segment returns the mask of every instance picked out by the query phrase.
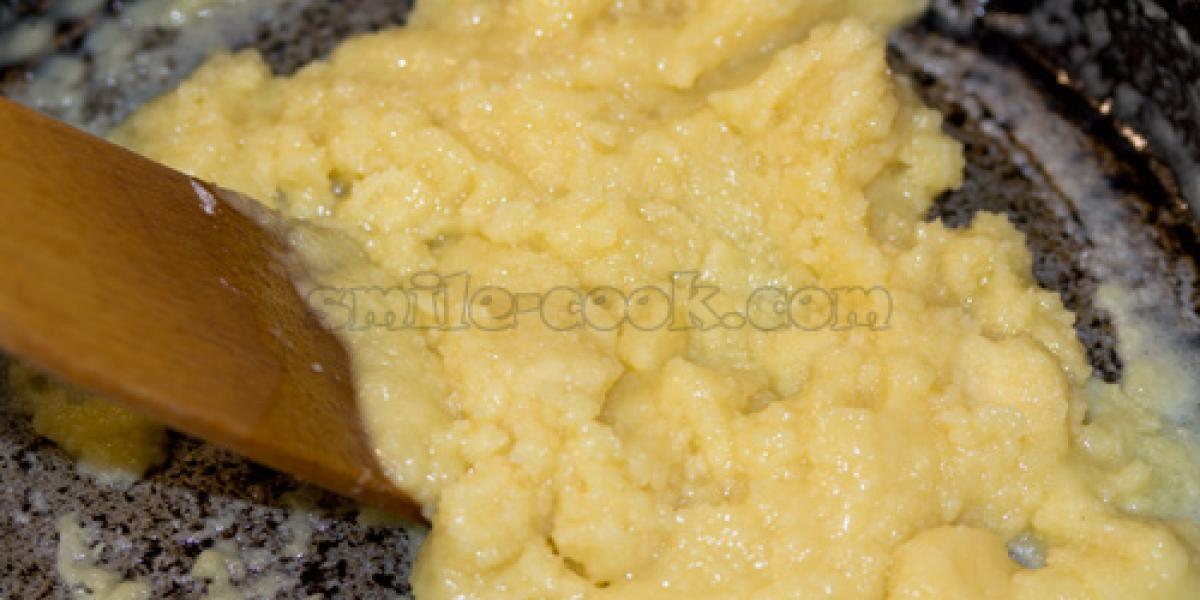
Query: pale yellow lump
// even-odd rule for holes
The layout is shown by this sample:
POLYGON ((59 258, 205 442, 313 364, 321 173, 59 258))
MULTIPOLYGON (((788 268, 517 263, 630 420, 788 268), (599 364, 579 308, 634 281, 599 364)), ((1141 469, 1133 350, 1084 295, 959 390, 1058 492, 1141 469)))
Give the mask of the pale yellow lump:
POLYGON ((347 331, 367 427, 393 479, 422 503, 434 526, 412 577, 418 598, 1195 598, 1200 592, 1195 555, 1169 526, 1123 512, 1101 499, 1073 444, 1081 427, 1089 370, 1060 299, 1035 285, 1024 240, 1004 218, 986 214, 959 232, 921 220, 934 195, 959 184, 963 163, 959 145, 940 132, 940 122, 886 66, 884 32, 920 10, 916 2, 875 0, 425 0, 407 26, 347 41, 330 57, 286 78, 275 78, 254 52, 215 57, 177 90, 146 107, 118 132, 117 140, 158 160, 254 196, 291 217, 340 232, 330 236, 302 226, 297 238, 318 282, 330 285, 393 284, 418 271, 469 272, 473 286, 496 284, 515 290, 659 284, 673 271, 699 271, 735 298, 759 286, 886 285, 895 304, 888 330, 762 332, 753 328, 676 331, 553 331, 532 318, 511 331, 347 331), (1025 569, 1008 557, 1006 543, 1023 535, 1045 546, 1045 566, 1025 569))

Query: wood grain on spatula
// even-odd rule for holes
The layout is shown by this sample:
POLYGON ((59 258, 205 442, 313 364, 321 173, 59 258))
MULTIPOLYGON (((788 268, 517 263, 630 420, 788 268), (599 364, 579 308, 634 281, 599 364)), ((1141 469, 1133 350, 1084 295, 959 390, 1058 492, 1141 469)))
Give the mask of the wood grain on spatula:
POLYGON ((414 514, 412 504, 390 484, 377 464, 359 421, 346 351, 335 336, 323 329, 290 281, 284 240, 228 204, 237 197, 3 99, 0 104, 0 346, 61 378, 104 395, 175 428, 327 488, 388 509, 414 514))

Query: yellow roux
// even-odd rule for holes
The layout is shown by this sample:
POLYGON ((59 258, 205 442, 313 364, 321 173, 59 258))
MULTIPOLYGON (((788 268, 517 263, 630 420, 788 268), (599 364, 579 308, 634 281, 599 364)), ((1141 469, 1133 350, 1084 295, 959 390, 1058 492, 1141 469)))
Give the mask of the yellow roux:
POLYGON ((18 362, 7 365, 7 388, 19 407, 29 414, 35 431, 51 440, 77 461, 78 468, 101 482, 118 486, 130 485, 152 468, 166 460, 167 434, 162 425, 93 394, 49 378, 18 362))
MULTIPOLYGON (((256 53, 215 57, 177 90, 147 106, 115 135, 119 141, 156 159, 254 196, 301 222, 320 223, 296 234, 317 282, 329 286, 402 285, 416 272, 467 273, 474 288, 493 285, 516 291, 659 285, 673 272, 699 271, 730 307, 757 288, 884 286, 894 306, 886 326, 769 331, 747 327, 558 330, 525 313, 512 329, 342 328, 357 372, 362 413, 383 462, 396 482, 422 503, 433 525, 412 577, 418 598, 1196 598, 1200 585, 1189 528, 1134 515, 1106 497, 1130 498, 1153 477, 1111 479, 1129 464, 1116 428, 1091 430, 1090 455, 1078 451, 1091 373, 1059 297, 1036 286, 1022 236, 1000 216, 982 215, 965 231, 921 220, 934 195, 959 184, 964 163, 959 145, 940 132, 940 119, 886 68, 884 33, 921 9, 914 1, 854 0, 511 0, 424 0, 406 27, 347 41, 332 56, 288 78, 273 78, 256 53), (1033 542, 1044 556, 1030 569, 1009 558, 1008 544, 1033 542)), ((564 305, 546 311, 561 318, 580 308, 564 305)), ((322 310, 333 312, 330 295, 316 295, 322 310)))

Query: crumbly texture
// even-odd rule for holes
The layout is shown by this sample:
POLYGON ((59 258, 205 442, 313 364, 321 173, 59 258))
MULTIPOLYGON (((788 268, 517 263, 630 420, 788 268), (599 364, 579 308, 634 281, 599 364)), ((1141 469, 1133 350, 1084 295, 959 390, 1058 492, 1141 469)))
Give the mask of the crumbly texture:
POLYGON ((276 598, 281 590, 295 587, 296 582, 283 574, 270 571, 250 574, 242 551, 233 540, 221 540, 199 554, 190 571, 192 577, 205 582, 205 591, 200 600, 246 600, 256 598, 276 598))
POLYGON ((95 532, 81 525, 77 513, 70 513, 55 520, 58 539, 56 566, 59 576, 67 587, 72 598, 79 600, 150 600, 152 591, 146 581, 134 579, 126 580, 118 573, 104 569, 96 564, 101 547, 91 543, 90 539, 95 537, 95 532))
POLYGON ((915 3, 877 0, 663 1, 431 0, 420 4, 408 27, 347 41, 331 58, 275 79, 255 53, 216 57, 177 90, 145 108, 115 135, 121 143, 178 168, 249 194, 303 223, 295 237, 318 283, 343 286, 394 285, 421 271, 470 274, 472 285, 531 290, 659 285, 672 272, 697 271, 733 299, 764 286, 886 286, 894 307, 887 327, 765 331, 754 328, 558 330, 532 318, 507 331, 346 329, 366 425, 392 478, 423 504, 433 526, 412 579, 418 598, 893 598, 1196 597, 1200 590, 1194 555, 1175 528, 1125 513, 1095 493, 1095 468, 1073 448, 1081 431, 1090 372, 1059 297, 1036 287, 1023 239, 1002 217, 981 214, 969 228, 955 231, 920 219, 935 195, 958 184, 963 165, 959 146, 940 132, 940 122, 886 66, 883 32, 920 9, 915 3), (1025 568, 1009 558, 1011 539, 1045 554, 1040 568, 1025 568))
POLYGON ((137 413, 70 385, 54 380, 18 361, 8 365, 7 379, 11 396, 26 411, 31 414, 33 426, 38 433, 50 439, 77 461, 80 469, 103 482, 121 485, 133 482, 151 468, 159 465, 166 459, 167 433, 162 425, 137 413))

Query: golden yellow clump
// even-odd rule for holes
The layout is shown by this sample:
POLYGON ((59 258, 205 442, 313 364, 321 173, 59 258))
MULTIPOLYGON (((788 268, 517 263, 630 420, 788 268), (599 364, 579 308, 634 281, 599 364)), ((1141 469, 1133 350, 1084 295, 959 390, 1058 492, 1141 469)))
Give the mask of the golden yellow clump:
POLYGON ((752 598, 1195 597, 1200 590, 1192 556, 1167 526, 1125 516, 1096 496, 1071 446, 1090 372, 1058 296, 1037 288, 1023 239, 1003 217, 984 215, 960 232, 921 219, 935 195, 960 183, 963 161, 959 145, 940 132, 940 119, 887 69, 883 33, 921 8, 905 1, 434 0, 421 2, 409 26, 347 41, 329 59, 276 79, 254 53, 215 57, 179 89, 145 108, 119 131, 116 139, 150 157, 249 194, 303 223, 295 237, 324 291, 316 300, 324 312, 337 313, 353 358, 366 425, 392 478, 424 505, 433 525, 412 581, 419 598, 752 598), (887 289, 887 305, 863 297, 835 306, 872 307, 874 320, 816 319, 824 294, 801 295, 799 327, 756 327, 737 315, 698 327, 579 324, 579 311, 620 322, 614 303, 521 306, 512 320, 503 302, 468 304, 477 318, 463 327, 353 327, 356 315, 403 305, 418 323, 439 322, 434 301, 365 295, 346 305, 346 287, 408 285, 421 272, 466 275, 474 289, 496 286, 515 292, 610 288, 627 293, 687 272, 722 291, 712 304, 723 317, 763 290, 887 289), (1007 557, 1011 546, 1039 548, 1024 567, 1007 557))
POLYGON ((154 421, 109 402, 93 394, 48 378, 22 363, 14 362, 8 366, 8 385, 13 398, 32 415, 34 430, 48 438, 77 460, 83 470, 105 481, 116 483, 129 483, 140 477, 150 468, 160 464, 165 460, 167 437, 164 427, 154 421))

